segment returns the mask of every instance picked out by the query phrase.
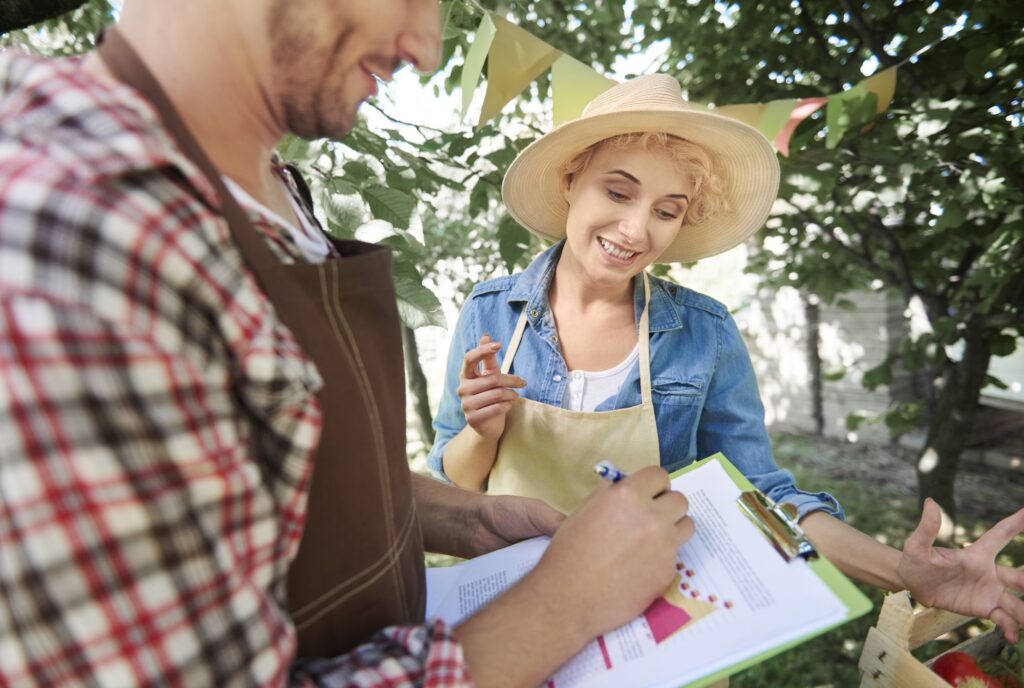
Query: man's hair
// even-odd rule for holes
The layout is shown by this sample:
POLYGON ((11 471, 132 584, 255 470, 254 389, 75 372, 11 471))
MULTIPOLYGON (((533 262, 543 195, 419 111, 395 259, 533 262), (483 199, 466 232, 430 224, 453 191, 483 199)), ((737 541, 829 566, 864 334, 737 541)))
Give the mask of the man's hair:
POLYGON ((559 170, 560 178, 567 183, 586 170, 595 154, 604 147, 623 148, 639 145, 647 151, 663 150, 673 158, 683 173, 691 176, 695 189, 694 197, 690 200, 684 219, 684 224, 691 225, 705 221, 714 215, 727 209, 727 202, 724 195, 725 181, 715 167, 713 158, 705 149, 692 141, 662 132, 633 132, 604 139, 591 145, 564 163, 559 170))

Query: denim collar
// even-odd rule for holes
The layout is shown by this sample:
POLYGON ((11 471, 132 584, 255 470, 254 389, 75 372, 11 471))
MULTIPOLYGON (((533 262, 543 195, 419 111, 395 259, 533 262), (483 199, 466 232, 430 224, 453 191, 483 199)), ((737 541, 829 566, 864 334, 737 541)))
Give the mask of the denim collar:
MULTIPOLYGON (((543 321, 549 309, 548 295, 555 270, 565 242, 563 238, 535 258, 525 270, 520 274, 508 293, 507 300, 508 304, 521 304, 526 308, 529 322, 536 327, 543 321)), ((683 328, 682 312, 686 309, 675 297, 680 287, 649 275, 651 294, 649 318, 649 332, 660 332, 683 328)), ((634 298, 635 316, 638 322, 643 308, 644 297, 642 280, 638 274, 634 279, 634 298)))

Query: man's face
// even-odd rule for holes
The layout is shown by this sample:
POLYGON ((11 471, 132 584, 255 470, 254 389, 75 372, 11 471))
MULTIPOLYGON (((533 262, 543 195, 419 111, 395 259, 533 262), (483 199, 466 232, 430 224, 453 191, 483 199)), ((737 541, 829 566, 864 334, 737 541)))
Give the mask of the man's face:
POLYGON ((272 64, 272 96, 278 101, 271 104, 288 130, 304 138, 342 137, 353 127, 359 105, 368 97, 377 94, 377 77, 387 81, 403 63, 410 63, 422 72, 437 69, 440 50, 439 0, 272 0, 267 18, 272 64))

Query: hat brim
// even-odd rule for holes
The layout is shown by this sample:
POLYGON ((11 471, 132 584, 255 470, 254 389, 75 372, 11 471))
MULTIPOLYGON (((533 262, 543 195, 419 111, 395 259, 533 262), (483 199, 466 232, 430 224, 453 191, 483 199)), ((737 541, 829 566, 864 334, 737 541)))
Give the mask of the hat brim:
POLYGON ((591 116, 569 122, 542 137, 523 150, 509 168, 503 180, 502 195, 510 214, 527 229, 545 238, 559 240, 565 236, 568 205, 562 194, 559 170, 565 162, 594 143, 618 135, 636 132, 662 132, 692 141, 708 151, 724 181, 728 208, 697 224, 684 224, 676 239, 659 258, 658 262, 689 262, 721 253, 741 243, 763 226, 777 195, 780 173, 775 151, 760 132, 742 122, 704 111, 648 110, 609 113, 591 116))

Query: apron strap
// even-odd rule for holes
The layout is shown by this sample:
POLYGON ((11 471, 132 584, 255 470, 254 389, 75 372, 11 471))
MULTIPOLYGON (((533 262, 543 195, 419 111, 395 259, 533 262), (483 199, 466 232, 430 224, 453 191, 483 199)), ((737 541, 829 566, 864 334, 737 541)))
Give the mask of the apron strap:
MULTIPOLYGON (((642 274, 644 293, 644 305, 638 327, 640 379, 642 404, 652 404, 652 391, 650 371, 649 326, 650 289, 648 275, 645 270, 642 274)), ((501 372, 506 375, 510 370, 513 360, 518 349, 528 321, 526 309, 527 304, 525 301, 501 366, 501 372)))
POLYGON ((114 26, 106 28, 99 37, 97 48, 99 56, 118 80, 140 92, 158 112, 162 122, 185 156, 201 171, 215 191, 221 205, 220 212, 228 224, 232 236, 252 268, 273 266, 279 263, 253 227, 247 215, 227 189, 218 171, 195 139, 160 85, 132 47, 114 26))
POLYGON ((507 374, 511 367, 514 358, 522 339, 527 322, 526 302, 524 302, 517 324, 510 341, 503 360, 501 368, 502 374, 507 374))
POLYGON ((652 404, 652 390, 650 370, 649 323, 650 290, 648 274, 645 270, 642 274, 645 300, 638 327, 639 349, 639 361, 642 403, 646 405, 652 404))

